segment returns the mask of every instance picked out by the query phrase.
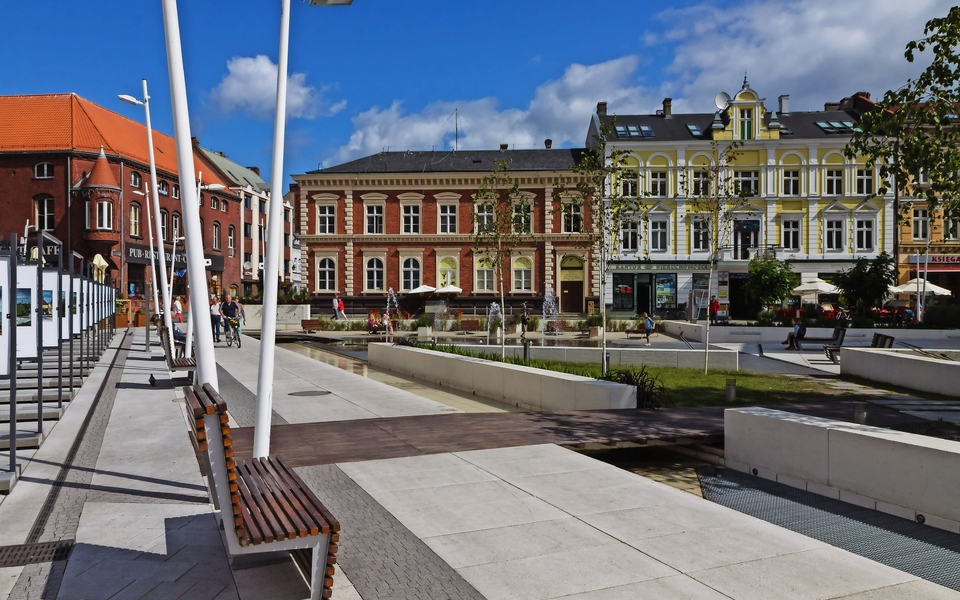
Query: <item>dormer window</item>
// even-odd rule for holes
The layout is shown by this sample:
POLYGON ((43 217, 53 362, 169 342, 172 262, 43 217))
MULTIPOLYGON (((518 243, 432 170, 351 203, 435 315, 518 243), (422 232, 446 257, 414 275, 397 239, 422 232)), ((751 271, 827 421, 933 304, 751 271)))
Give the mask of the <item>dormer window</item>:
POLYGON ((745 140, 753 139, 753 109, 740 109, 740 139, 745 140))
POLYGON ((50 179, 54 177, 53 167, 52 163, 40 163, 34 166, 34 178, 39 179, 50 179))
POLYGON ((617 137, 654 137, 654 133, 649 125, 616 125, 616 131, 617 137))
POLYGON ((698 124, 691 123, 687 123, 686 126, 693 137, 700 138, 704 136, 698 124))

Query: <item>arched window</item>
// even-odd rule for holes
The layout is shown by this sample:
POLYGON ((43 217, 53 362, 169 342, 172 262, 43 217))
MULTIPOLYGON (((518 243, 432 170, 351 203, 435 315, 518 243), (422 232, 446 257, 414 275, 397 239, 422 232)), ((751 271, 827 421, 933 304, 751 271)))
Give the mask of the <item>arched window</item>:
POLYGON ((420 262, 416 259, 412 258, 408 258, 404 260, 402 269, 403 283, 402 289, 407 291, 412 290, 420 286, 420 262))
MULTIPOLYGON (((172 219, 172 230, 173 240, 175 244, 177 242, 177 238, 181 237, 181 214, 174 212, 172 219)), ((201 226, 201 231, 203 230, 201 226)))
POLYGON ((456 259, 451 257, 446 257, 441 260, 439 264, 439 287, 452 286, 457 286, 458 282, 458 278, 457 273, 458 269, 456 259))
POLYGON ((35 223, 38 230, 50 231, 54 229, 54 198, 49 195, 39 195, 35 197, 36 219, 35 223))
POLYGON ((521 257, 513 260, 514 291, 532 291, 532 263, 530 259, 525 257, 521 257))
POLYGON ((235 249, 236 229, 232 224, 228 229, 228 248, 229 256, 232 257, 235 255, 235 249))
POLYGON ((165 195, 169 195, 169 184, 165 181, 162 180, 158 182, 158 190, 159 194, 165 195))
POLYGON ((219 210, 219 200, 216 196, 211 196, 211 208, 214 210, 219 210))
POLYGON ((221 250, 221 226, 219 222, 214 222, 213 227, 213 242, 212 240, 213 249, 218 251, 221 250))
POLYGON ((372 258, 367 261, 366 272, 366 289, 371 291, 384 290, 384 264, 382 260, 378 258, 372 258))
POLYGON ((173 187, 173 192, 172 196, 175 200, 180 198, 180 187, 178 184, 174 184, 173 187))
POLYGON ((169 231, 168 226, 168 212, 163 208, 160 212, 160 220, 161 232, 163 241, 170 241, 169 231))
POLYGON ((336 274, 334 261, 330 258, 323 258, 318 261, 317 268, 317 290, 321 290, 332 291, 336 289, 336 274))
POLYGON ((37 163, 34 168, 34 177, 37 179, 48 179, 53 178, 53 167, 52 163, 37 163))
POLYGON ((135 189, 140 189, 142 186, 142 177, 140 173, 135 171, 131 171, 130 176, 130 186, 135 189))
POLYGON ((141 207, 139 203, 131 203, 130 208, 130 212, 129 235, 136 237, 142 237, 141 222, 141 207))

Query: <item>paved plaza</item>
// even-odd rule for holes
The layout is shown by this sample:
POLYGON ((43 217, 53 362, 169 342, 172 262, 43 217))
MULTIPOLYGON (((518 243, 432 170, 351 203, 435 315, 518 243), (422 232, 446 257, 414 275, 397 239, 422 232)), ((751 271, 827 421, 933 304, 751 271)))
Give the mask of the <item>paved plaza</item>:
MULTIPOLYGON (((297 471, 342 524, 333 598, 340 599, 541 599, 612 600, 632 598, 768 598, 935 599, 960 598, 959 593, 848 551, 551 443, 405 455, 389 459, 304 463, 297 471)), ((283 558, 231 568, 188 434, 184 405, 165 368, 158 346, 145 350, 142 330, 120 332, 42 448, 22 455, 27 459, 21 480, 10 496, 0 496, 0 546, 63 541, 70 559, 0 568, 0 595, 15 598, 117 598, 305 598, 309 590, 291 560, 283 558)), ((397 419, 447 419, 470 404, 452 405, 278 347, 274 409, 275 438, 288 428, 362 421, 375 425, 397 419)), ((259 343, 246 337, 242 349, 216 347, 222 391, 238 434, 252 425, 259 343)))

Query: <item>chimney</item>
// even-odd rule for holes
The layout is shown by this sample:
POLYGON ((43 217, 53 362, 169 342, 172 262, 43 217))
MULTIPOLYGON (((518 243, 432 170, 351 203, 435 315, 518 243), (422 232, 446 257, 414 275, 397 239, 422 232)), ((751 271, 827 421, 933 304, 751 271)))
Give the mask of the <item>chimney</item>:
POLYGON ((259 176, 261 175, 259 166, 249 166, 248 169, 252 171, 259 176))
POLYGON ((601 117, 605 117, 607 114, 607 102, 598 102, 597 105, 596 114, 601 117))
POLYGON ((502 152, 508 150, 509 144, 505 143, 501 143, 503 144, 500 144, 500 151, 502 152))
POLYGON ((780 115, 790 115, 789 101, 790 99, 789 95, 779 95, 779 109, 778 111, 780 115))
POLYGON ((546 139, 545 138, 544 143, 545 149, 552 149, 552 139, 548 139, 550 138, 546 139))
POLYGON ((665 118, 670 119, 672 118, 672 98, 664 98, 663 103, 663 114, 665 118))
POLYGON ((839 111, 841 106, 841 102, 828 102, 824 104, 824 112, 835 111, 839 111))

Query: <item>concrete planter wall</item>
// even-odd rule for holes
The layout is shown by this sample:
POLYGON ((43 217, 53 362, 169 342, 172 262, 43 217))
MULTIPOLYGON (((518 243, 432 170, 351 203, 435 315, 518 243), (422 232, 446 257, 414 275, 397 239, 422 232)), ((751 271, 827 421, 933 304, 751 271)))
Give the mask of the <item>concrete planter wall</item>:
MULTIPOLYGON (((652 347, 639 349, 617 348, 607 348, 612 365, 692 368, 703 369, 704 355, 703 350, 658 349, 652 347)), ((584 363, 601 363, 601 348, 549 346, 537 346, 535 342, 531 342, 530 355, 531 359, 584 363)), ((710 366, 715 369, 734 371, 738 370, 738 352, 731 350, 710 350, 710 366)), ((499 352, 499 346, 470 345, 465 347, 477 354, 484 352, 499 352)), ((505 348, 506 355, 513 357, 523 357, 523 346, 510 345, 505 348)))
MULTIPOLYGON (((841 374, 853 375, 876 381, 888 383, 920 391, 929 392, 950 396, 960 396, 960 362, 953 362, 929 358, 915 354, 910 351, 897 351, 866 348, 851 348, 841 347, 841 374)), ((945 351, 949 355, 957 353, 945 351)))
MULTIPOLYGON (((310 305, 279 305, 277 308, 277 331, 298 331, 302 329, 301 324, 301 320, 310 319, 310 305)), ((244 304, 245 321, 244 330, 260 330, 262 318, 262 305, 250 305, 244 304)))
MULTIPOLYGON (((710 332, 710 343, 759 343, 782 342, 791 328, 785 327, 721 326, 712 326, 710 332)), ((935 341, 944 340, 960 340, 960 330, 894 329, 881 328, 875 329, 859 329, 849 328, 847 332, 844 344, 869 345, 875 332, 891 335, 898 339, 935 341)), ((701 323, 694 324, 680 321, 662 321, 661 330, 670 335, 678 336, 682 333, 688 341, 704 342, 706 324, 701 323)), ((833 333, 833 328, 812 327, 807 329, 807 337, 830 337, 833 333)))
POLYGON ((636 391, 635 387, 590 378, 420 349, 381 343, 368 344, 368 361, 375 366, 527 409, 553 411, 580 410, 623 409, 636 407, 636 391))
POLYGON ((960 442, 766 409, 752 407, 725 410, 725 462, 727 467, 751 473, 789 485, 913 520, 923 514, 925 524, 960 533, 960 442))

